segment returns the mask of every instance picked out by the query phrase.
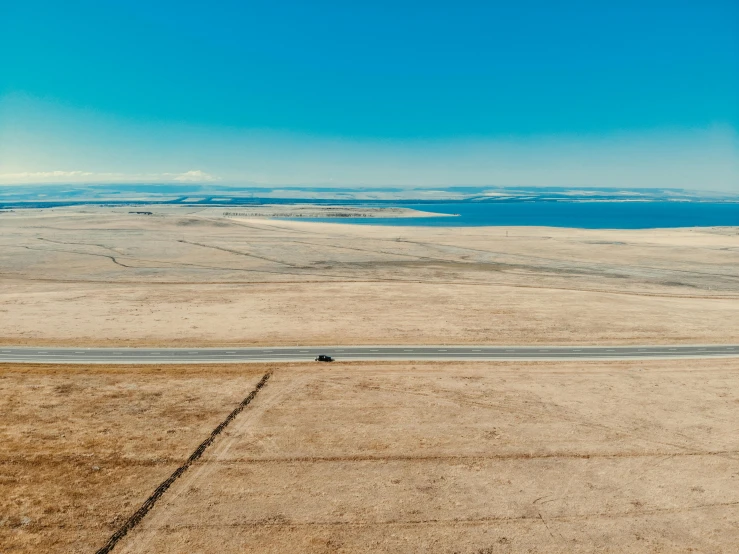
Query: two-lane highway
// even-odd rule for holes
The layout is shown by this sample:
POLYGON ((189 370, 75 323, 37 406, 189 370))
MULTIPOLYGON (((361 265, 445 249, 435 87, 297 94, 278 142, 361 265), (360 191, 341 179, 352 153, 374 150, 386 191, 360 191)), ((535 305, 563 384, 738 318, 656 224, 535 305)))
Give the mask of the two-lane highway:
POLYGON ((739 345, 701 345, 647 346, 363 346, 212 348, 78 348, 0 347, 0 362, 29 363, 71 363, 75 364, 96 363, 114 364, 127 363, 201 363, 310 361, 320 354, 329 355, 340 361, 405 360, 444 360, 453 361, 486 360, 528 361, 535 360, 584 360, 611 359, 739 357, 739 345))

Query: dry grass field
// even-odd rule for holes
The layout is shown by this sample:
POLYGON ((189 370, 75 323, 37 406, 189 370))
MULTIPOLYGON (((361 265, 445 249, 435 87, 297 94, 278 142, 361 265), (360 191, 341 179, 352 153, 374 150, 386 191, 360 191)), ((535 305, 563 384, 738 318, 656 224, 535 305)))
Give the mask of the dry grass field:
POLYGON ((194 366, 0 366, 0 515, 0 542, 3 552, 94 552, 249 392, 264 372, 273 372, 269 382, 192 467, 162 497, 149 514, 113 551, 122 553, 365 552, 489 553, 494 552, 736 552, 739 548, 739 361, 675 361, 492 363, 384 363, 194 366))
POLYGON ((190 366, 118 368, 114 367, 0 366, 0 490, 0 552, 91 552, 127 518, 161 481, 168 477, 225 416, 252 388, 261 375, 256 367, 222 368, 212 374, 190 366))
MULTIPOLYGON (((348 552, 491 554, 509 552, 738 552, 739 540, 739 359, 577 362, 376 363, 118 366, 0 365, 0 552, 90 553, 101 547, 269 373, 268 383, 113 550, 126 554, 348 552)), ((213 211, 157 207, 153 216, 129 215, 126 209, 78 208, 0 213, 0 345, 163 346, 374 344, 563 344, 735 343, 739 334, 739 230, 731 228, 626 231, 537 228, 461 228, 381 227, 218 217, 213 211)))
POLYGON ((735 228, 615 231, 542 228, 444 228, 359 226, 288 221, 217 218, 213 212, 161 207, 152 217, 128 214, 126 209, 86 208, 0 213, 0 344, 59 345, 149 345, 432 344, 522 344, 715 343, 735 341, 739 334, 739 231, 735 228))

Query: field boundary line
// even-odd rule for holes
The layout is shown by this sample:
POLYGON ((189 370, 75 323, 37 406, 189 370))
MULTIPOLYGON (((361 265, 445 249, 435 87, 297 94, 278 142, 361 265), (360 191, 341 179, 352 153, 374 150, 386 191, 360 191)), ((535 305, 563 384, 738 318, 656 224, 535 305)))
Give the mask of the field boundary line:
POLYGON ((211 433, 196 449, 181 466, 176 469, 168 479, 161 483, 134 514, 114 533, 103 547, 96 551, 96 554, 107 554, 132 530, 138 525, 173 483, 187 471, 191 465, 197 461, 218 436, 244 408, 246 408, 266 384, 272 373, 267 371, 262 377, 255 387, 249 394, 211 433))

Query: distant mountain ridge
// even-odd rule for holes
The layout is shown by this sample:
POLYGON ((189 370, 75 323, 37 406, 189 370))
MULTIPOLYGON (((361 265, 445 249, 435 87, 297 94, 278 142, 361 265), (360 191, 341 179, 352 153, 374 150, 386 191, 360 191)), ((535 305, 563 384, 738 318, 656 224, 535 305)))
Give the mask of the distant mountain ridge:
POLYGON ((232 205, 303 202, 349 204, 370 202, 379 204, 403 202, 429 203, 460 202, 580 202, 585 201, 632 202, 669 201, 692 202, 739 202, 739 193, 702 192, 679 189, 649 188, 539 187, 452 186, 429 188, 381 187, 348 188, 319 186, 313 187, 286 186, 282 187, 233 186, 206 184, 126 184, 74 185, 46 185, 0 186, 0 207, 41 207, 59 205, 98 204, 132 204, 153 203, 199 205, 232 205))

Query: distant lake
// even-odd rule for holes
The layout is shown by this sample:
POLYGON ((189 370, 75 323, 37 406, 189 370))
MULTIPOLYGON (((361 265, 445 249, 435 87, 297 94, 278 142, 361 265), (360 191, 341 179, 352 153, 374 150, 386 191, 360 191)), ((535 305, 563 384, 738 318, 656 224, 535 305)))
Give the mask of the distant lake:
MULTIPOLYGON (((300 218, 302 220, 370 225, 454 227, 490 226, 542 226, 599 229, 624 229, 729 226, 739 226, 739 203, 659 202, 531 202, 440 203, 392 203, 393 206, 410 208, 422 211, 459 215, 455 217, 401 218, 300 218)), ((369 201, 364 205, 373 205, 369 201)))

